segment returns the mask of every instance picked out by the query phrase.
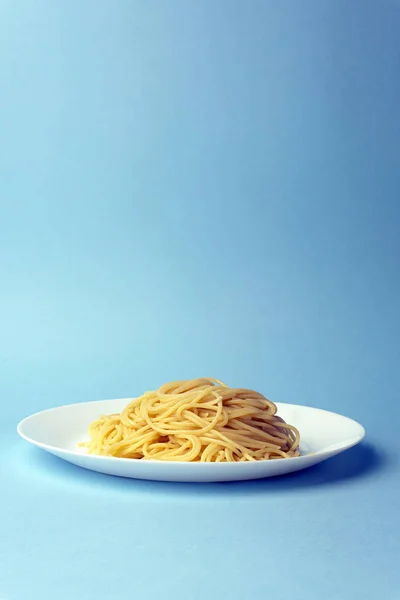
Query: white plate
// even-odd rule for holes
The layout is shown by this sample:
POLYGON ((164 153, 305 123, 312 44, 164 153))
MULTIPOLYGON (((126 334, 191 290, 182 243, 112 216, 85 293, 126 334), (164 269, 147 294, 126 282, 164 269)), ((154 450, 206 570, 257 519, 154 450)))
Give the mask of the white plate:
POLYGON ((115 399, 68 405, 43 411, 26 418, 20 422, 17 429, 20 436, 29 442, 71 463, 87 469, 107 474, 131 478, 166 481, 193 482, 215 482, 254 479, 281 475, 307 468, 344 451, 361 441, 365 434, 364 428, 355 421, 335 413, 309 407, 277 403, 278 413, 284 420, 298 428, 301 436, 300 450, 302 455, 296 458, 234 463, 188 463, 116 458, 88 455, 85 450, 78 447, 78 443, 88 439, 87 429, 90 423, 102 414, 119 413, 131 399, 115 399))

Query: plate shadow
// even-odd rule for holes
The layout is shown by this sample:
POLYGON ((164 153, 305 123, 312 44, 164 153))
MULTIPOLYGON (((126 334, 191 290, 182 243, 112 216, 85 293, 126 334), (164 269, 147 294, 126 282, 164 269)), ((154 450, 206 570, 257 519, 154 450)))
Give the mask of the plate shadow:
POLYGON ((336 486, 371 477, 389 465, 389 457, 368 442, 363 442, 353 448, 339 455, 317 465, 292 474, 269 478, 247 481, 216 483, 174 483, 129 479, 97 473, 73 465, 37 448, 22 444, 19 448, 20 452, 13 453, 14 473, 25 471, 27 466, 31 477, 43 477, 63 486, 70 486, 73 494, 75 491, 99 494, 102 490, 108 493, 151 496, 155 500, 165 501, 168 497, 178 499, 184 499, 188 497, 207 498, 245 496, 261 494, 272 494, 299 491, 306 491, 323 486, 336 486))

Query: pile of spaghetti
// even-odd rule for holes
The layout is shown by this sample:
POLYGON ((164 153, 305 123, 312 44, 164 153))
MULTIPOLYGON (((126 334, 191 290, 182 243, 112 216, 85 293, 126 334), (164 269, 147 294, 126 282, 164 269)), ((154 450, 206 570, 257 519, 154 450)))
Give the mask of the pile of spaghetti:
POLYGON ((124 458, 171 461, 224 462, 251 461, 294 457, 299 455, 299 433, 296 428, 285 423, 276 413, 276 405, 259 393, 245 389, 233 389, 215 379, 196 379, 167 383, 155 391, 150 391, 131 401, 121 413, 101 417, 89 426, 90 441, 83 444, 91 454, 124 458))

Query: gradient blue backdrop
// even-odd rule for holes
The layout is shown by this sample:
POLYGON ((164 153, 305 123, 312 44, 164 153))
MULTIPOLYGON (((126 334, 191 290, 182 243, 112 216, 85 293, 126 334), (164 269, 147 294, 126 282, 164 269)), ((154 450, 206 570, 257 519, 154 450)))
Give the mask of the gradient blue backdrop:
POLYGON ((0 6, 0 318, 1 463, 0 472, 0 599, 5 600, 113 600, 173 598, 286 599, 399 599, 400 577, 394 563, 400 535, 398 466, 390 453, 398 453, 399 386, 400 9, 399 1, 150 0, 1 1, 0 6), (81 471, 29 448, 14 434, 17 421, 31 412, 69 402, 136 394, 172 378, 215 376, 232 384, 257 388, 276 400, 307 404, 341 412, 359 420, 368 430, 367 443, 329 463, 294 477, 242 484, 187 486, 117 480, 81 471))

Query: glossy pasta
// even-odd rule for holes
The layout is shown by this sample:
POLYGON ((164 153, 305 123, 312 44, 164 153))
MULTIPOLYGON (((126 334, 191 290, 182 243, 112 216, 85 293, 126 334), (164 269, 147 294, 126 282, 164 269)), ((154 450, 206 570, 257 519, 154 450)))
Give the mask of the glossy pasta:
POLYGON ((259 393, 251 390, 231 388, 216 379, 194 379, 168 383, 131 401, 121 413, 102 416, 89 426, 90 440, 82 444, 92 454, 135 459, 194 462, 230 462, 299 457, 299 433, 296 428, 284 422, 276 413, 276 405, 259 393))

